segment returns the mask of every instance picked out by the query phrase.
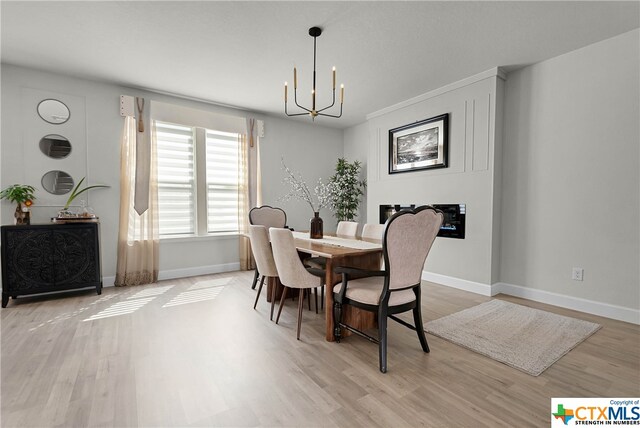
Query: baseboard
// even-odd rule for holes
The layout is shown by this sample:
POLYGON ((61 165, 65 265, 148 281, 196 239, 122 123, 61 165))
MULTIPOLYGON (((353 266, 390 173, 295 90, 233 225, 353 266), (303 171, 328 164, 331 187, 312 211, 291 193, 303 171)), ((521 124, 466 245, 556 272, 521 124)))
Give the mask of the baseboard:
POLYGON ((637 325, 640 324, 640 311, 630 308, 589 300, 521 286, 499 282, 492 285, 492 296, 500 293, 561 307, 626 322, 632 323, 637 325))
POLYGON ((422 271, 422 280, 424 280, 436 283, 454 288, 463 290, 486 296, 491 296, 492 288, 490 285, 448 276, 425 271, 422 271))
MULTIPOLYGON (((241 270, 239 261, 234 263, 231 263, 215 265, 200 266, 196 267, 159 271, 158 278, 160 280, 164 280, 211 274, 235 271, 241 270)), ((103 277, 103 287, 114 286, 115 276, 103 277)))

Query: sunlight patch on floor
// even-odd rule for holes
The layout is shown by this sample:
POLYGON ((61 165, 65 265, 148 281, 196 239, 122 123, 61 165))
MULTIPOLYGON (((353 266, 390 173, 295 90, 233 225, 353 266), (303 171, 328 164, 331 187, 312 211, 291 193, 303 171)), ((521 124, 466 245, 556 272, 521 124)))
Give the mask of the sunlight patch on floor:
POLYGON ((88 321, 122 315, 129 314, 134 312, 156 298, 155 296, 153 297, 141 298, 136 300, 120 302, 116 303, 102 311, 82 321, 88 321))
POLYGON ((212 300, 216 298, 221 292, 225 288, 222 286, 216 286, 218 287, 205 288, 187 291, 181 293, 168 302, 162 307, 169 307, 198 302, 212 300))
POLYGON ((152 296, 157 296, 163 294, 175 286, 173 285, 167 285, 169 286, 154 287, 150 288, 140 291, 133 295, 126 299, 135 299, 152 296))
POLYGON ((191 286, 188 290, 194 290, 198 289, 214 287, 228 285, 233 279, 231 276, 226 278, 220 278, 204 281, 198 282, 191 286))

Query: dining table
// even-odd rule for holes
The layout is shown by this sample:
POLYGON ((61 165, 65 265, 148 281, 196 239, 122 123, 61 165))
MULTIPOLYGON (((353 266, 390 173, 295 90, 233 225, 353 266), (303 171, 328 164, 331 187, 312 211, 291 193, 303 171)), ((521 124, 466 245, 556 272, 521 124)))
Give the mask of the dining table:
MULTIPOLYGON (((326 324, 325 337, 327 341, 334 341, 333 328, 333 286, 342 280, 341 275, 336 273, 335 269, 342 266, 360 268, 370 270, 380 270, 382 258, 382 240, 357 238, 337 235, 325 235, 319 239, 311 239, 308 232, 292 232, 294 237, 295 245, 298 252, 303 257, 321 257, 326 260, 325 271, 325 282, 326 286, 325 301, 325 320, 326 324)), ((343 322, 361 330, 365 330, 377 327, 376 314, 347 305, 343 305, 342 312, 343 322)), ((349 334, 348 330, 343 330, 343 335, 349 334)))

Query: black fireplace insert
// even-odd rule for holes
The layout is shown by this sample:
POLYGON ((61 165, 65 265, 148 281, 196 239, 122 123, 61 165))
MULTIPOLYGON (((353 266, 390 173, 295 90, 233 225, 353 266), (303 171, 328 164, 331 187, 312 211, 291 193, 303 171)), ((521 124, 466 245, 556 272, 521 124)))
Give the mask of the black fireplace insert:
MULTIPOLYGON (((444 221, 438 234, 439 237, 443 237, 461 239, 465 239, 465 228, 466 204, 432 204, 430 205, 442 211, 444 215, 444 221)), ((388 205, 380 205, 380 223, 383 224, 395 213, 403 209, 412 209, 417 206, 414 204, 407 205, 395 204, 388 205)))

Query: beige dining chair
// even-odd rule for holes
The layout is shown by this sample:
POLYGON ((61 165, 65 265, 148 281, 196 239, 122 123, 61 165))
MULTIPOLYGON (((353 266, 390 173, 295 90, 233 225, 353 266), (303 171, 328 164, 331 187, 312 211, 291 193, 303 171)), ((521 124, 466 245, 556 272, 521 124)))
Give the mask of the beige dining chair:
POLYGON ((379 370, 385 374, 387 370, 387 317, 416 331, 423 351, 428 354, 429 349, 424 332, 421 311, 421 279, 423 267, 427 256, 443 221, 443 213, 429 206, 423 206, 412 210, 402 210, 391 217, 387 222, 383 238, 383 250, 385 269, 380 271, 369 271, 353 268, 337 268, 335 272, 342 273, 342 282, 333 287, 334 299, 334 339, 339 343, 341 339, 341 327, 366 338, 379 345, 379 370), (378 316, 378 338, 373 337, 353 327, 342 322, 342 307, 345 303, 366 311, 375 312, 378 316), (395 316, 395 314, 413 310, 414 326, 395 316))
POLYGON ((340 221, 337 226, 336 234, 345 237, 350 238, 354 238, 357 236, 358 226, 359 225, 357 222, 345 221, 340 221))
POLYGON ((363 226, 362 234, 362 238, 367 239, 375 239, 382 240, 384 231, 385 224, 374 224, 368 223, 363 226))
POLYGON ((324 272, 318 269, 309 268, 305 268, 299 257, 296 249, 292 232, 287 229, 271 228, 269 231, 274 259, 279 275, 280 281, 284 287, 276 319, 276 324, 278 324, 288 289, 299 289, 298 301, 297 338, 299 341, 301 328, 304 291, 305 290, 323 286, 324 280, 324 272))
MULTIPOLYGON (((252 225, 261 225, 267 227, 267 232, 270 227, 282 228, 286 227, 287 218, 286 213, 283 209, 276 207, 272 207, 268 205, 264 205, 262 206, 252 208, 249 212, 249 223, 252 225)), ((256 268, 254 277, 251 288, 255 289, 260 273, 258 268, 256 268)))
MULTIPOLYGON (((356 238, 359 224, 357 222, 345 221, 340 221, 337 226, 336 236, 337 235, 343 238, 356 238)), ((326 270, 326 259, 321 257, 310 257, 304 260, 304 264, 309 267, 316 269, 326 270)), ((324 286, 321 289, 321 304, 324 308, 324 286)))
MULTIPOLYGON (((251 247, 256 263, 256 271, 259 271, 262 276, 254 304, 254 309, 256 308, 260 294, 264 284, 265 278, 278 278, 278 271, 274 259, 269 238, 268 232, 266 227, 261 225, 250 225, 249 228, 251 247)), ((270 319, 273 320, 273 315, 276 296, 276 284, 273 284, 271 296, 271 302, 270 319)))

